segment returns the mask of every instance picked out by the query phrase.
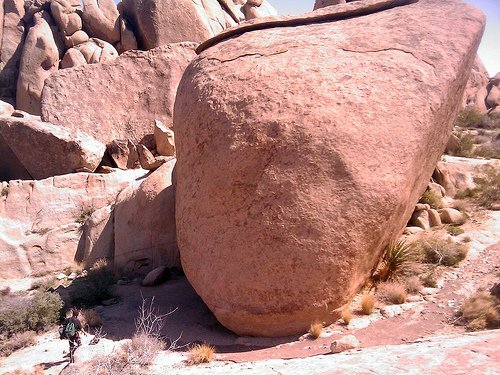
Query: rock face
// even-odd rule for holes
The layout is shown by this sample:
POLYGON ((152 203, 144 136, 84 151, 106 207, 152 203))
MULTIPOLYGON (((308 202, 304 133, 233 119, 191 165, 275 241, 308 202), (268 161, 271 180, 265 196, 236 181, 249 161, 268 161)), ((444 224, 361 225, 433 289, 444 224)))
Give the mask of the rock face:
POLYGON ((90 36, 99 38, 113 44, 119 41, 121 37, 120 28, 120 15, 114 1, 112 0, 83 0, 83 25, 84 29, 90 36))
POLYGON ((171 128, 173 107, 178 83, 186 66, 196 56, 194 51, 195 43, 183 43, 161 47, 147 52, 137 51, 130 51, 113 60, 97 65, 87 65, 67 70, 61 70, 47 79, 42 98, 42 117, 45 121, 66 126, 70 129, 84 131, 106 144, 116 139, 130 139, 137 144, 145 135, 153 132, 154 120, 159 120, 171 128))
POLYGON ((41 115, 41 95, 43 88, 45 79, 58 70, 60 58, 59 57, 59 51, 53 36, 50 24, 53 22, 50 16, 47 12, 35 13, 35 25, 30 28, 26 38, 22 55, 17 85, 16 108, 23 111, 36 115, 41 115))
POLYGON ((71 264, 75 259, 82 260, 84 250, 82 238, 81 224, 76 222, 82 218, 82 212, 90 207, 96 210, 114 203, 119 192, 146 172, 140 170, 122 171, 107 175, 80 173, 53 177, 38 181, 10 181, 5 193, 0 198, 0 253, 0 278, 24 277, 31 274, 42 273, 63 269, 71 264))
POLYGON ((25 118, 11 117, 0 117, 0 134, 3 140, 32 177, 36 179, 42 179, 52 176, 60 175, 84 170, 92 173, 100 163, 105 151, 105 146, 83 132, 73 132, 63 127, 39 121, 32 115, 25 118))
POLYGON ((2 3, 2 10, 0 14, 2 19, 1 24, 0 65, 0 99, 15 102, 17 81, 19 67, 25 35, 25 28, 22 19, 25 14, 23 0, 4 0, 2 3))
POLYGON ((227 16, 217 0, 180 0, 176 1, 166 0, 124 0, 121 5, 124 15, 137 30, 140 47, 146 50, 171 43, 190 41, 199 43, 213 36, 228 27, 237 24, 227 16))
POLYGON ((395 6, 393 1, 362 1, 322 9, 319 14, 333 21, 341 13, 343 20, 315 23, 315 16, 301 18, 302 26, 269 28, 237 35, 238 29, 225 33, 232 37, 205 51, 189 65, 179 86, 175 107, 174 126, 177 144, 177 233, 183 268, 191 284, 223 325, 241 335, 280 336, 304 332, 314 320, 330 323, 338 318, 339 313, 370 274, 389 240, 396 238, 410 217, 420 195, 425 189, 450 134, 486 20, 479 11, 458 1, 423 0, 411 5, 395 6), (374 14, 349 18, 348 13, 378 4, 392 8, 374 14), (245 81, 244 93, 233 88, 245 81), (455 31, 458 24, 464 29, 460 34, 455 31))
POLYGON ((487 111, 485 100, 488 94, 487 86, 489 81, 488 74, 479 56, 477 56, 470 74, 466 89, 464 94, 463 105, 465 107, 470 107, 474 108, 483 113, 487 111))
POLYGON ((124 271, 144 274, 159 266, 180 266, 179 254, 176 242, 175 211, 175 192, 172 183, 172 173, 175 163, 175 159, 163 165, 137 186, 131 186, 126 189, 118 196, 114 211, 115 241, 115 249, 114 260, 115 268, 124 271))

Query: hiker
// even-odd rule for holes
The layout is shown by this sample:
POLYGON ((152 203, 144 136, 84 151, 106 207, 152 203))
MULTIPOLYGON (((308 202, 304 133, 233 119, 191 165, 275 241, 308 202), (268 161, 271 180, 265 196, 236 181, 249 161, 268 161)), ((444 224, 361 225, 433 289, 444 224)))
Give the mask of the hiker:
POLYGON ((72 316, 66 319, 60 329, 61 338, 65 338, 69 340, 69 349, 70 363, 74 363, 74 353, 77 347, 81 346, 81 340, 79 334, 80 331, 86 334, 82 327, 81 323, 78 319, 79 314, 79 310, 73 307, 72 312, 72 316))

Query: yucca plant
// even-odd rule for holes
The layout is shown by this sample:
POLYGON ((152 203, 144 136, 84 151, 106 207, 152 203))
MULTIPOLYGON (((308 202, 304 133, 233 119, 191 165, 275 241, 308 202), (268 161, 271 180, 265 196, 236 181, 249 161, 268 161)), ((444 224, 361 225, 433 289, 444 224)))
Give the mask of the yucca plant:
POLYGON ((409 269, 410 265, 415 259, 415 252, 412 246, 408 244, 403 240, 391 241, 386 248, 385 254, 383 260, 384 269, 382 278, 384 281, 396 279, 403 274, 409 269))

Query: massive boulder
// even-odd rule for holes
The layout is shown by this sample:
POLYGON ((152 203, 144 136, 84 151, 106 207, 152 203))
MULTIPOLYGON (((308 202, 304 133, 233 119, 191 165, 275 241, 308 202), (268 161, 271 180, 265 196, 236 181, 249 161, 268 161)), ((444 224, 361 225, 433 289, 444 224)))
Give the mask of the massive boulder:
POLYGON ((74 130, 84 131, 106 144, 116 139, 130 139, 137 144, 145 135, 153 133, 154 120, 161 120, 166 126, 171 127, 173 106, 178 84, 185 68, 196 55, 194 51, 195 43, 180 43, 161 47, 146 52, 140 51, 130 51, 112 60, 96 65, 86 65, 71 69, 61 70, 49 77, 46 82, 42 97, 42 118, 46 121, 62 125, 74 130))
POLYGON ((121 192, 117 199, 114 211, 114 226, 115 240, 114 267, 122 271, 145 274, 158 266, 180 266, 179 254, 176 241, 175 210, 175 192, 172 183, 172 176, 175 159, 164 164, 150 175, 137 186, 132 185, 121 192))
POLYGON ((41 115, 40 101, 45 79, 58 70, 60 58, 59 51, 54 38, 50 24, 53 22, 48 12, 36 13, 34 17, 35 23, 29 30, 25 41, 21 59, 18 79, 17 83, 16 104, 17 109, 36 115, 41 115))
MULTIPOLYGON (((0 144, 2 140, 7 146, 1 148, 11 159, 10 150, 29 173, 32 178, 43 179, 48 177, 81 171, 93 172, 102 160, 106 147, 102 144, 83 132, 71 131, 63 127, 39 121, 36 116, 29 116, 23 117, 0 117, 0 144)), ((4 155, 0 154, 0 159, 4 161, 4 155)), ((21 178, 24 176, 9 176, 16 178, 21 178)))
POLYGON ((226 16, 225 12, 217 0, 179 0, 175 1, 169 0, 124 0, 120 5, 125 18, 131 22, 137 32, 141 48, 148 50, 165 44, 189 41, 200 43, 230 26, 236 25, 235 21, 226 16))
POLYGON ((119 41, 121 37, 120 24, 120 15, 114 1, 112 0, 83 0, 83 10, 82 14, 83 18, 83 25, 84 29, 90 36, 99 38, 113 44, 119 41))
POLYGON ((0 267, 0 279, 7 278, 21 277, 64 269, 76 261, 83 261, 84 245, 81 225, 93 211, 112 204, 121 190, 146 173, 142 170, 121 171, 106 175, 81 173, 53 177, 38 181, 12 181, 3 187, 0 199, 0 267))
POLYGON ((22 19, 25 15, 24 4, 24 0, 2 0, 2 11, 0 14, 2 16, 0 52, 0 99, 11 102, 15 102, 17 80, 19 67, 25 35, 25 27, 22 19))
POLYGON ((372 272, 388 242, 400 234, 427 184, 450 135, 485 24, 485 18, 478 10, 460 1, 423 0, 407 5, 411 1, 367 0, 325 8, 298 18, 266 20, 227 31, 206 46, 222 41, 201 53, 188 67, 179 86, 174 113, 174 125, 178 155, 176 203, 177 236, 183 268, 191 284, 223 325, 241 335, 280 336, 304 332, 314 320, 332 323, 372 272))

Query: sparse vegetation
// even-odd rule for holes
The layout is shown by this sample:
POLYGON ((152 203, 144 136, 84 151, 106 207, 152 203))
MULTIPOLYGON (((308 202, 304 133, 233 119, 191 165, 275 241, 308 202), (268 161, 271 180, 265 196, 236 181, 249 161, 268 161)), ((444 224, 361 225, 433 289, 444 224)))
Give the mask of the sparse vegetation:
POLYGON ((465 214, 468 214, 471 210, 470 204, 462 200, 457 200, 453 202, 452 207, 453 208, 465 214))
POLYGON ((35 280, 31 283, 31 290, 35 290, 48 291, 52 289, 57 287, 58 282, 57 278, 53 275, 49 275, 42 277, 35 280))
POLYGON ((209 363, 213 361, 215 357, 215 350, 213 346, 206 344, 195 344, 189 351, 187 363, 190 365, 196 365, 205 363, 209 363))
MULTIPOLYGON (((341 318, 345 325, 349 325, 349 324, 353 317, 353 315, 350 309, 349 308, 345 308, 347 309, 342 310, 341 314, 341 318)), ((312 325, 311 327, 310 331, 311 333, 312 325)), ((320 333, 321 335, 321 332, 320 333)))
POLYGON ((492 129, 500 127, 500 119, 492 118, 485 114, 480 113, 479 111, 473 108, 466 108, 460 112, 457 118, 455 125, 459 127, 466 128, 481 128, 492 129))
POLYGON ((422 256, 424 262, 447 266, 457 266, 466 256, 468 252, 468 247, 463 244, 458 244, 449 239, 444 239, 434 236, 433 237, 421 238, 414 243, 422 256))
POLYGON ((476 147, 475 147, 472 152, 471 156, 488 159, 499 159, 500 157, 500 149, 493 147, 495 146, 489 145, 481 145, 476 147))
POLYGON ((391 241, 387 247, 383 260, 382 280, 386 281, 389 280, 393 280, 406 273, 415 259, 415 253, 413 247, 409 245, 403 240, 396 241, 391 241))
POLYGON ((375 297, 371 294, 366 294, 362 297, 361 304, 361 310, 364 315, 371 315, 373 312, 375 308, 376 301, 375 297))
POLYGON ((90 218, 95 211, 95 210, 94 206, 90 205, 86 206, 82 206, 80 210, 75 219, 75 222, 81 225, 85 224, 90 218))
POLYGON ((457 149, 450 153, 454 156, 466 157, 470 157, 472 153, 472 151, 474 147, 474 143, 475 137, 471 134, 461 132, 457 134, 456 133, 458 140, 458 145, 457 149))
POLYGON ((411 277, 410 277, 404 281, 405 287, 408 293, 413 294, 417 294, 422 288, 422 283, 418 276, 413 276, 411 277))
POLYGON ((320 337, 320 336, 323 331, 323 326, 321 322, 316 321, 312 323, 311 324, 309 330, 309 335, 312 339, 316 339, 320 337))
POLYGON ((3 188, 2 186, 1 195, 3 197, 7 197, 9 193, 10 190, 8 186, 4 186, 3 188))
POLYGON ((480 330, 488 328, 500 328, 500 302, 498 298, 485 292, 479 292, 474 295, 465 301, 459 311, 462 316, 467 322, 467 327, 471 330, 480 330))
POLYGON ((485 165, 481 170, 481 176, 474 178, 474 182, 475 182, 477 186, 474 192, 474 196, 477 197, 478 202, 484 207, 490 209, 495 205, 500 204, 500 171, 493 166, 489 165, 485 165))
POLYGON ((95 262, 93 266, 89 269, 86 277, 81 277, 75 280, 72 284, 72 289, 70 293, 71 301, 73 305, 81 307, 91 307, 96 305, 103 301, 112 297, 112 287, 115 282, 114 274, 106 259, 102 259, 95 262))
POLYGON ((36 340, 36 332, 32 331, 23 332, 17 333, 13 335, 8 339, 3 340, 0 336, 0 356, 8 356, 14 352, 20 349, 30 346, 34 344, 36 340))
POLYGON ((430 273, 425 274, 421 279, 423 286, 431 288, 436 288, 437 286, 437 282, 435 276, 433 272, 428 272, 430 273))
POLYGON ((94 309, 85 309, 81 311, 80 315, 80 319, 83 327, 97 327, 101 325, 102 323, 101 318, 97 311, 94 309))
POLYGON ((458 226, 454 225, 447 225, 446 228, 447 232, 451 235, 453 236, 457 236, 464 233, 464 230, 458 226))
POLYGON ((442 198, 433 192, 429 190, 426 190, 419 200, 420 203, 427 204, 432 208, 434 209, 438 209, 443 207, 442 198))
POLYGON ((387 283, 379 284, 378 293, 381 299, 387 302, 394 304, 401 304, 405 303, 408 296, 404 285, 400 283, 391 282, 387 283))

